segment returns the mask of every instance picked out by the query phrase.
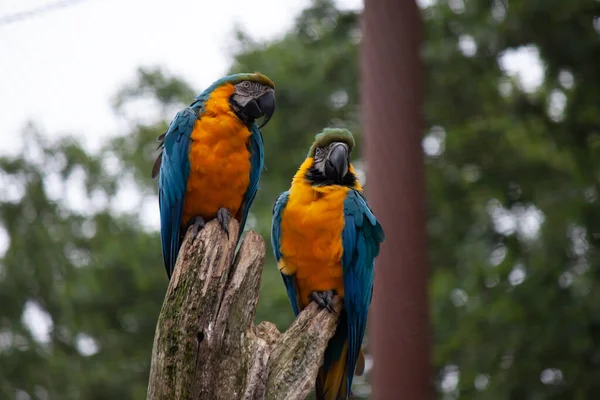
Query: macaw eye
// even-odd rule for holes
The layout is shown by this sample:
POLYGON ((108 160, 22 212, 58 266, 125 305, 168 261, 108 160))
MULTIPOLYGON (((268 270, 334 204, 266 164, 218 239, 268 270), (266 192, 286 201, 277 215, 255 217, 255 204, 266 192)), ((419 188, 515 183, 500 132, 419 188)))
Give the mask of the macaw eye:
POLYGON ((321 148, 317 148, 315 153, 316 157, 320 157, 324 155, 325 151, 325 149, 321 148))
POLYGON ((249 89, 251 85, 250 86, 250 82, 246 81, 245 80, 242 84, 242 88, 243 87, 247 89, 249 89))

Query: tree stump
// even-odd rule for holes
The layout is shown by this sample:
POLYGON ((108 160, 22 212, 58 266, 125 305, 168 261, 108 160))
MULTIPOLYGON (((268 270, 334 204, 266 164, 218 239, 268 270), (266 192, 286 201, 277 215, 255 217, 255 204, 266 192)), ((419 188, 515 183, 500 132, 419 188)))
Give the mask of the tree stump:
POLYGON ((215 400, 252 400, 267 399, 296 400, 305 399, 312 389, 328 342, 333 335, 342 305, 339 297, 334 300, 336 313, 320 310, 314 302, 302 312, 286 332, 280 333, 272 322, 263 322, 255 328, 253 323, 256 311, 261 275, 265 257, 265 242, 256 232, 248 232, 235 256, 236 240, 240 225, 233 219, 229 226, 229 238, 223 231, 216 220, 208 223, 194 240, 189 229, 183 242, 158 320, 154 341, 147 400, 186 400, 190 399, 215 400))

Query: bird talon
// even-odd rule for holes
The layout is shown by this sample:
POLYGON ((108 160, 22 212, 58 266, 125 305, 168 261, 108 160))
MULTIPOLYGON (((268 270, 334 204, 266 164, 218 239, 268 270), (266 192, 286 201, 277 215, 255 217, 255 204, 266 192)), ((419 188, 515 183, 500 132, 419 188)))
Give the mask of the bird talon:
POLYGON ((202 220, 199 220, 195 222, 193 226, 193 237, 195 240, 201 230, 204 228, 205 224, 206 223, 202 220))
POLYGON ((311 292, 310 299, 316 302, 320 308, 325 309, 332 313, 336 313, 333 306, 333 297, 336 291, 330 290, 331 291, 319 292, 311 292))
POLYGON ((310 297, 312 301, 315 301, 321 309, 322 308, 326 308, 326 306, 324 302, 320 296, 319 297, 319 292, 312 292, 310 297))
POLYGON ((191 225, 193 228, 192 232, 193 236, 193 239, 195 239, 199 233, 204 227, 206 224, 205 220, 202 217, 198 216, 193 218, 192 218, 188 224, 186 231, 188 230, 191 225))
POLYGON ((229 237, 229 223, 232 217, 232 216, 229 210, 225 208, 220 208, 217 212, 217 218, 222 228, 226 234, 228 239, 229 237))

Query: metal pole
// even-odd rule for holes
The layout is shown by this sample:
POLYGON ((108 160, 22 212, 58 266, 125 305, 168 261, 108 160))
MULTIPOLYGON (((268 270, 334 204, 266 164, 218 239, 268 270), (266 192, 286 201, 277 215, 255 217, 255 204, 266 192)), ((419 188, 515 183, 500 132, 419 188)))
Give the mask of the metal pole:
POLYGON ((375 266, 376 270, 369 341, 374 361, 372 379, 374 400, 404 399, 426 400, 432 397, 433 383, 430 364, 430 344, 431 340, 428 314, 426 244, 426 207, 424 159, 421 144, 423 125, 422 113, 423 91, 422 66, 420 60, 421 25, 420 12, 414 0, 365 0, 361 57, 361 88, 369 202, 385 230, 386 238, 375 266))

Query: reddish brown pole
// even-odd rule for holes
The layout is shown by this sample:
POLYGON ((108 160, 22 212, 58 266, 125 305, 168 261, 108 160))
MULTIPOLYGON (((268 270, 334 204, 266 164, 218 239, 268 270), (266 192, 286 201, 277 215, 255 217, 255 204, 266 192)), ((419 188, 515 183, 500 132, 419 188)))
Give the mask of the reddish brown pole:
POLYGON ((422 66, 420 60, 421 22, 419 10, 414 0, 365 0, 361 57, 361 85, 369 202, 385 230, 386 238, 375 266, 376 270, 369 341, 374 363, 372 379, 374 400, 426 400, 431 398, 433 385, 430 366, 430 331, 428 314, 426 246, 426 208, 424 162, 421 144, 423 125, 422 113, 423 91, 422 66))

